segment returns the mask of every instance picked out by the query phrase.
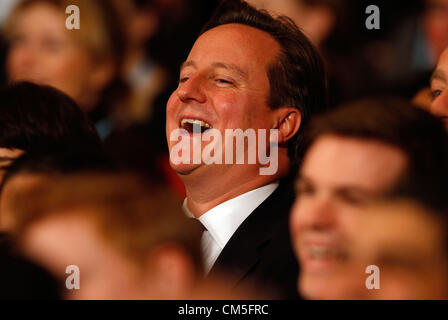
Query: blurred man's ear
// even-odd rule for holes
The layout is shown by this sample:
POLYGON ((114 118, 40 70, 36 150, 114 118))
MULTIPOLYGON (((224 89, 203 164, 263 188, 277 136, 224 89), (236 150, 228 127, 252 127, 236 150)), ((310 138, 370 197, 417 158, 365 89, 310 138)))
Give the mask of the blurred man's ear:
POLYGON ((287 107, 283 107, 275 110, 277 122, 277 127, 279 135, 279 144, 285 143, 293 137, 298 131, 300 127, 301 123, 301 114, 299 110, 295 108, 287 107))
POLYGON ((192 259, 186 251, 177 245, 173 244, 164 244, 156 247, 152 250, 149 257, 148 257, 150 265, 152 283, 151 287, 156 290, 157 294, 159 295, 158 299, 185 299, 190 295, 196 282, 196 270, 192 259))

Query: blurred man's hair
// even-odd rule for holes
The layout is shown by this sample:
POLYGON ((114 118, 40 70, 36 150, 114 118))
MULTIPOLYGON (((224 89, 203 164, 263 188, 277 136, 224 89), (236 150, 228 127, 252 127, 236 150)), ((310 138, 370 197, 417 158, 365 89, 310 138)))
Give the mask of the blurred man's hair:
POLYGON ((47 149, 65 147, 75 144, 95 146, 100 143, 96 130, 86 116, 72 99, 58 90, 48 86, 37 85, 27 82, 12 84, 0 90, 0 147, 28 151, 42 148, 47 149))
POLYGON ((55 175, 49 181, 42 184, 37 188, 28 188, 17 193, 10 199, 16 220, 16 235, 24 235, 29 228, 46 218, 66 216, 81 216, 94 224, 98 232, 103 238, 120 252, 134 261, 141 264, 145 263, 149 252, 158 245, 172 244, 182 248, 191 256, 197 271, 201 273, 200 239, 201 235, 200 228, 190 219, 185 216, 181 210, 179 205, 168 189, 162 186, 149 185, 136 176, 128 174, 114 174, 85 172, 69 175, 55 175))
POLYGON ((90 148, 87 146, 72 145, 61 149, 53 150, 33 150, 17 158, 7 169, 0 186, 0 193, 9 180, 20 174, 42 175, 73 174, 89 170, 92 171, 107 172, 116 170, 114 163, 101 151, 96 148, 90 148))
POLYGON ((309 40, 299 29, 291 19, 285 16, 273 17, 265 10, 258 10, 241 0, 224 0, 215 12, 212 18, 204 27, 201 34, 213 28, 227 24, 240 24, 252 27, 268 33, 277 41, 281 48, 279 55, 270 65, 266 71, 269 79, 270 87, 270 93, 268 99, 268 104, 271 108, 292 107, 301 111, 301 125, 297 134, 288 143, 289 157, 294 168, 300 160, 302 153, 303 126, 307 123, 311 115, 325 110, 327 105, 326 77, 323 62, 318 52, 309 40))
POLYGON ((448 197, 446 185, 448 178, 448 136, 441 121, 423 109, 414 107, 407 102, 396 98, 388 98, 370 99, 349 103, 325 114, 320 115, 313 119, 307 129, 305 146, 309 148, 316 140, 325 135, 330 135, 367 140, 380 141, 401 150, 407 156, 407 167, 400 180, 391 192, 416 199, 431 208, 444 211, 447 209, 448 197))

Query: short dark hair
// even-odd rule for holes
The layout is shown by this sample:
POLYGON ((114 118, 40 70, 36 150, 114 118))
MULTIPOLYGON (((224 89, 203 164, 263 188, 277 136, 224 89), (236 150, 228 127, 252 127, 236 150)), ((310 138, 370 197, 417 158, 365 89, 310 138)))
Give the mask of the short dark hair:
POLYGON ((332 135, 369 140, 376 140, 395 147, 404 152, 407 158, 407 167, 401 178, 390 192, 402 196, 412 198, 431 208, 441 211, 447 210, 448 196, 446 185, 448 178, 448 136, 441 121, 423 109, 417 108, 405 101, 397 98, 382 97, 380 98, 362 100, 346 104, 327 113, 316 117, 311 121, 307 129, 305 140, 305 149, 309 148, 316 140, 324 135, 332 135))
POLYGON ((297 165, 301 158, 303 125, 307 123, 311 115, 325 110, 327 106, 327 91, 326 76, 323 62, 317 50, 291 19, 285 16, 274 17, 264 10, 258 10, 241 0, 224 0, 217 9, 209 22, 203 27, 201 34, 213 28, 226 24, 240 24, 249 26, 265 32, 272 36, 280 44, 281 50, 277 58, 272 62, 267 71, 270 85, 270 91, 268 103, 271 108, 276 108, 284 106, 293 107, 301 111, 301 127, 296 135, 288 143, 289 155, 293 165, 297 165))
POLYGON ((65 147, 71 144, 92 145, 99 145, 100 141, 95 128, 86 116, 72 99, 57 89, 47 86, 39 85, 28 82, 20 82, 9 85, 0 90, 0 147, 28 151, 32 149, 65 147))
POLYGON ((22 173, 33 174, 53 175, 74 174, 78 172, 88 171, 111 172, 118 170, 113 162, 99 149, 80 146, 72 146, 69 148, 54 150, 36 150, 26 153, 15 160, 7 169, 3 179, 0 184, 0 195, 7 182, 15 176, 22 173))

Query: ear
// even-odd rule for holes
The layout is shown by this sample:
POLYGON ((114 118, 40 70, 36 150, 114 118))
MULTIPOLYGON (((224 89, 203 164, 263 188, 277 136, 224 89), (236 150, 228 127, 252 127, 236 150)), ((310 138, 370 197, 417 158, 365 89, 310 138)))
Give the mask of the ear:
POLYGON ((152 273, 151 278, 153 282, 152 288, 156 289, 157 298, 162 299, 175 299, 186 298, 191 291, 195 283, 195 269, 192 259, 185 250, 174 244, 164 244, 158 246, 152 250, 148 261, 151 265, 150 269, 152 273))
POLYGON ((293 137, 298 131, 300 127, 301 123, 301 113, 298 109, 289 107, 282 107, 275 110, 277 122, 277 127, 279 135, 278 139, 280 144, 285 143, 293 137))

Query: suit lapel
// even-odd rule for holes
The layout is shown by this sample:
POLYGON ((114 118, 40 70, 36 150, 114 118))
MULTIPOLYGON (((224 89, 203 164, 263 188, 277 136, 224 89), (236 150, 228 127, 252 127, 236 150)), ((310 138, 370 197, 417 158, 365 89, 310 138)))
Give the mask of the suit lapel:
POLYGON ((210 272, 208 276, 215 276, 223 272, 230 275, 233 282, 231 285, 236 286, 257 264, 261 258, 263 249, 269 242, 277 224, 289 210, 283 207, 289 208, 291 204, 291 193, 282 182, 277 189, 261 204, 248 217, 240 226, 233 235, 222 251, 210 272))

